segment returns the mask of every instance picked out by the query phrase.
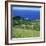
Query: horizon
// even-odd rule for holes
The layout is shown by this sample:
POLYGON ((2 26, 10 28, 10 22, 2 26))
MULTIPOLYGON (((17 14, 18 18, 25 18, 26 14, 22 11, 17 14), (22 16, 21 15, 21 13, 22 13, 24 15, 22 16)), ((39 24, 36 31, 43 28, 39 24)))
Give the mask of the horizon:
POLYGON ((30 19, 40 19, 40 8, 36 8, 30 7, 31 8, 27 7, 12 7, 11 14, 13 16, 18 16, 28 19, 32 20, 30 19))

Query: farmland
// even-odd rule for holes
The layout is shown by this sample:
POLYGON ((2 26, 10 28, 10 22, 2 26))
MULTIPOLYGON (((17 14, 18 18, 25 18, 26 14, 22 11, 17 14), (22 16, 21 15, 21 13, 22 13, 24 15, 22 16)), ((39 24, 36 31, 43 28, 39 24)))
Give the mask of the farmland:
POLYGON ((34 37, 39 37, 40 35, 40 20, 27 20, 23 18, 18 16, 19 17, 12 17, 13 21, 12 26, 12 37, 15 38, 21 38, 34 37))

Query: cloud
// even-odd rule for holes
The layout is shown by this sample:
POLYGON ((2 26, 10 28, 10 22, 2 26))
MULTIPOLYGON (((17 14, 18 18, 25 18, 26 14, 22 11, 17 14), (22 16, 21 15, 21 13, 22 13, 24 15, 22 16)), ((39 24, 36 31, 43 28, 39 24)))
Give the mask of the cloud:
POLYGON ((12 7, 13 10, 40 10, 40 8, 36 8, 30 7, 32 8, 28 7, 12 7))

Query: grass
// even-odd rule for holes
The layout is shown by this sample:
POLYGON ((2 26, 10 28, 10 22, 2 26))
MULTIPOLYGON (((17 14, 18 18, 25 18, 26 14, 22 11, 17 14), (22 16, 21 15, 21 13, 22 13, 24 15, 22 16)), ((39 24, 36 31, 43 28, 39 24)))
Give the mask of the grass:
POLYGON ((39 37, 40 35, 40 31, 32 30, 33 29, 28 29, 24 28, 26 29, 22 28, 18 28, 14 27, 12 33, 12 37, 21 38, 32 37, 39 37))
POLYGON ((35 37, 39 37, 40 35, 40 21, 38 20, 32 20, 34 21, 30 20, 26 20, 20 18, 19 16, 19 20, 17 16, 17 19, 15 16, 13 20, 12 33, 12 38, 22 38, 35 37), (32 25, 34 25, 34 28, 32 30, 32 25), (26 26, 21 26, 24 25, 26 26))

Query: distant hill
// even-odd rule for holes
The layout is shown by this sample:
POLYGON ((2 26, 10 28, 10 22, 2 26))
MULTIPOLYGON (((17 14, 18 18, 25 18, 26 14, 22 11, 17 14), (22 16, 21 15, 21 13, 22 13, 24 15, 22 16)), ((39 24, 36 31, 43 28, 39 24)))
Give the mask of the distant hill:
POLYGON ((12 14, 11 12, 12 16, 20 16, 20 17, 25 19, 28 20, 35 20, 40 19, 40 11, 38 10, 12 10, 12 14))
POLYGON ((35 21, 40 21, 40 19, 31 19, 19 16, 13 16, 11 17, 15 20, 25 20, 32 21, 30 20, 35 21))

